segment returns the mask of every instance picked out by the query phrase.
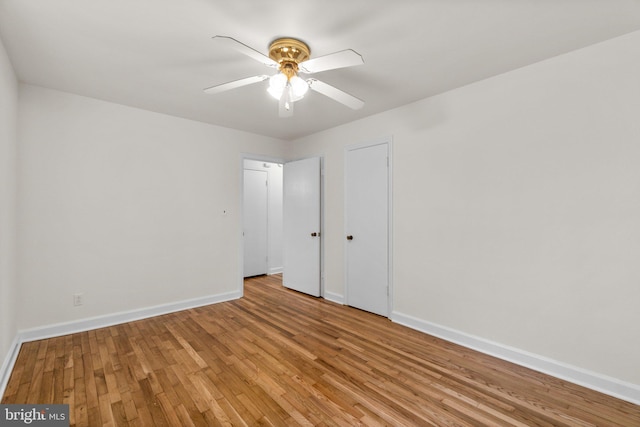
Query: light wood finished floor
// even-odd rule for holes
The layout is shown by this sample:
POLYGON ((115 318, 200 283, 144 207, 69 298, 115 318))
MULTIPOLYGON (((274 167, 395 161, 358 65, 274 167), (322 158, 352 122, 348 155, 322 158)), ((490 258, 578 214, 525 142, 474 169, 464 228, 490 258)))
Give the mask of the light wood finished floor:
POLYGON ((71 426, 129 425, 146 426, 283 425, 502 426, 640 426, 640 407, 504 362, 412 330, 374 315, 283 289, 279 276, 248 279, 243 299, 81 333, 24 344, 1 403, 69 403, 71 426))

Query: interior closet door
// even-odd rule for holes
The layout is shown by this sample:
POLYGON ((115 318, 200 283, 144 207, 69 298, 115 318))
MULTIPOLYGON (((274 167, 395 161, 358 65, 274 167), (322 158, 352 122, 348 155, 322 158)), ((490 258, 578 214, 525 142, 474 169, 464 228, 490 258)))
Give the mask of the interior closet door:
POLYGON ((268 173, 264 171, 244 169, 244 178, 243 232, 244 240, 244 277, 248 277, 267 274, 268 238, 267 234, 268 232, 268 173))
POLYGON ((345 214, 346 273, 347 305, 385 316, 389 314, 389 190, 388 142, 374 145, 346 150, 346 193, 345 214))

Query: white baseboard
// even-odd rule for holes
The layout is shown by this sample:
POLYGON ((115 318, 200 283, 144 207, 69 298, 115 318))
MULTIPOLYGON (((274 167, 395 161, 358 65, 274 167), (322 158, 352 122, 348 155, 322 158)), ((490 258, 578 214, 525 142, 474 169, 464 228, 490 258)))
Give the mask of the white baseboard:
POLYGON ((325 291, 324 293, 324 297, 326 300, 334 302, 343 305, 345 304, 344 297, 343 295, 325 291))
POLYGON ((19 331, 21 342, 27 342, 54 337, 106 327, 170 313, 198 307, 232 300, 240 298, 243 295, 238 291, 233 291, 228 293, 197 298, 139 309, 105 315, 68 322, 50 325, 19 331))
POLYGON ((139 309, 61 323, 18 331, 0 371, 0 397, 3 395, 22 343, 82 332, 115 325, 184 310, 237 299, 242 297, 242 291, 234 291, 227 293, 197 298, 139 309))
POLYGON ((271 267, 273 268, 269 268, 268 276, 269 275, 279 274, 283 273, 283 267, 271 267))
POLYGON ((393 312, 390 319, 395 322, 411 328, 489 355, 556 377, 635 404, 640 406, 640 386, 567 364, 542 356, 481 338, 397 312, 393 312))

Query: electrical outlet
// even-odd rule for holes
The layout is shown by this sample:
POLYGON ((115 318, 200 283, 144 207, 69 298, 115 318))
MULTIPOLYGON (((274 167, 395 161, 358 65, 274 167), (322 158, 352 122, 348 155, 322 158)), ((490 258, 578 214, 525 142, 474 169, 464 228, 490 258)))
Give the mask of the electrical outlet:
POLYGON ((83 305, 84 301, 84 293, 77 293, 73 295, 73 302, 74 306, 78 306, 83 305))

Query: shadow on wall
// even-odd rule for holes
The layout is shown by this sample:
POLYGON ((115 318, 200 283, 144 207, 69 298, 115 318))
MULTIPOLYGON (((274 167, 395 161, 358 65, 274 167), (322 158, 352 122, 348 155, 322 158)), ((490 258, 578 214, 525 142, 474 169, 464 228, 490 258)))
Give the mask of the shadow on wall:
POLYGON ((434 128, 446 122, 447 116, 443 100, 439 97, 432 97, 401 107, 402 116, 399 120, 402 129, 411 132, 418 132, 434 128))

